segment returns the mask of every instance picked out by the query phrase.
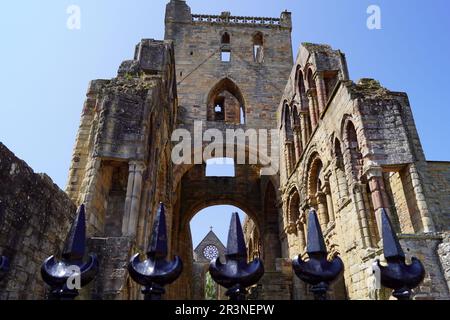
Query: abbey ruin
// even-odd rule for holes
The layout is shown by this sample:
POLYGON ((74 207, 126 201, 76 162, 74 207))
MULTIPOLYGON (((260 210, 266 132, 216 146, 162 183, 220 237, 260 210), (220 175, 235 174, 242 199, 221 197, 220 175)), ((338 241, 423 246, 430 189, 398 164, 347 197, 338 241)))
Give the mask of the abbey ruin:
MULTIPOLYGON (((251 299, 312 299, 308 287, 293 275, 291 260, 306 253, 306 214, 311 207, 317 210, 330 257, 339 255, 345 264, 344 274, 331 288, 330 297, 334 299, 388 299, 391 291, 372 287, 372 263, 382 255, 379 214, 384 207, 394 224, 403 247, 409 255, 419 257, 427 270, 425 280, 414 292, 414 299, 450 299, 450 163, 426 161, 406 93, 389 91, 374 79, 350 80, 345 54, 324 44, 302 43, 297 57, 293 58, 291 13, 286 11, 277 18, 234 16, 229 12, 213 15, 193 14, 185 0, 171 0, 166 7, 165 40, 144 39, 136 45, 133 58, 120 64, 116 79, 96 80, 89 83, 65 193, 58 189, 47 176, 36 174, 0 143, 0 254, 10 258, 11 270, 0 283, 0 299, 43 299, 47 289, 38 275, 43 259, 60 251, 78 205, 86 205, 88 248, 99 256, 100 272, 94 282, 82 291, 81 299, 141 299, 140 287, 129 278, 127 267, 131 254, 146 251, 156 208, 161 201, 166 205, 170 257, 178 254, 183 260, 184 270, 180 278, 167 288, 167 299, 199 299, 199 286, 194 280, 195 264, 189 222, 197 212, 209 206, 225 204, 241 208, 249 216, 244 225, 249 259, 261 257, 266 271, 259 284, 251 289, 251 299), (235 161, 235 177, 206 177, 204 164, 172 163, 173 130, 184 129, 193 134, 195 121, 203 121, 203 130, 216 129, 224 133, 228 129, 277 130, 279 139, 268 141, 278 145, 279 170, 273 175, 262 175, 263 163, 241 164, 235 161)), ((245 148, 246 157, 258 155, 257 149, 245 148)), ((236 143, 227 141, 222 147, 235 149, 236 143)), ((190 158, 199 157, 194 146, 190 158)))

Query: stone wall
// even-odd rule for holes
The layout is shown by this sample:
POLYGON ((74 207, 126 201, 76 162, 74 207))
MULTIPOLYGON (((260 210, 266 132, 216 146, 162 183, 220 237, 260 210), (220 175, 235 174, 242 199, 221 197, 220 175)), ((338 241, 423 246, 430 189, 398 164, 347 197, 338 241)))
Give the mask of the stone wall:
MULTIPOLYGON (((382 208, 387 209, 405 248, 412 255, 418 256, 426 265, 427 273, 426 280, 416 292, 416 299, 425 297, 439 299, 450 297, 441 264, 437 249, 442 239, 434 224, 441 213, 430 210, 434 203, 427 186, 428 181, 427 166, 406 94, 389 91, 372 79, 362 79, 357 84, 349 80, 345 59, 342 53, 325 45, 304 44, 300 50, 295 66, 292 70, 278 109, 278 117, 281 139, 280 162, 280 186, 282 194, 282 220, 281 224, 282 256, 292 259, 298 255, 305 256, 307 213, 311 207, 316 208, 330 256, 340 254, 345 266, 344 277, 335 284, 330 295, 335 299, 387 299, 390 294, 385 290, 375 293, 370 284, 371 264, 382 255, 382 246, 377 216, 382 208)), ((304 286, 294 281, 293 299, 306 299, 310 297, 304 286)), ((445 204, 445 199, 436 200, 445 204)))
POLYGON ((447 232, 443 234, 443 241, 438 246, 438 253, 440 262, 442 269, 442 271, 444 274, 447 285, 448 290, 450 290, 450 233, 448 232, 447 232))
POLYGON ((139 287, 141 287, 129 278, 127 269, 130 258, 137 250, 133 245, 133 239, 129 237, 113 237, 109 238, 93 238, 89 239, 88 245, 91 251, 96 253, 99 259, 99 271, 97 276, 93 283, 87 288, 83 290, 83 298, 88 299, 111 300, 133 300, 141 298, 139 287))
POLYGON ((245 123, 253 128, 274 128, 276 124, 276 108, 293 63, 291 40, 291 17, 289 12, 282 13, 276 24, 265 23, 264 19, 256 17, 237 23, 233 23, 234 17, 227 11, 218 16, 211 16, 199 19, 191 13, 189 6, 183 1, 170 1, 166 10, 166 28, 165 39, 174 41, 179 104, 179 121, 186 124, 196 120, 206 121, 208 97, 213 91, 222 92, 219 88, 226 89, 244 103, 245 123), (254 59, 254 36, 259 33, 263 36, 264 60, 261 64, 254 59), (228 63, 221 61, 221 50, 228 50, 231 54, 231 59, 228 63), (222 37, 226 32, 229 36, 229 43, 222 43, 222 37))
POLYGON ((438 230, 446 231, 450 230, 450 163, 446 162, 428 161, 427 166, 429 175, 426 181, 430 189, 430 197, 433 197, 435 203, 433 208, 437 211, 434 215, 434 219, 438 230))
POLYGON ((19 159, 0 142, 0 254, 10 258, 10 271, 0 285, 0 299, 43 299, 45 295, 45 285, 40 275, 41 265, 45 259, 52 255, 60 255, 66 236, 76 213, 76 207, 65 193, 58 188, 47 175, 34 173, 32 169, 23 161, 19 159))
POLYGON ((443 240, 442 235, 430 234, 417 234, 413 235, 400 235, 399 238, 407 256, 414 256, 420 259, 423 264, 426 271, 425 279, 424 280, 419 287, 414 290, 415 295, 413 299, 443 299, 448 300, 450 296, 448 281, 449 280, 448 276, 449 272, 448 269, 450 260, 445 249, 448 249, 448 233, 446 239, 443 240))
POLYGON ((160 201, 166 205, 167 224, 172 222, 172 168, 170 139, 176 120, 176 83, 173 44, 168 41, 158 41, 151 39, 145 39, 136 45, 134 59, 123 62, 119 68, 117 77, 110 80, 94 80, 89 85, 73 154, 66 191, 70 198, 77 204, 85 203, 87 215, 87 234, 90 239, 90 244, 98 253, 101 264, 101 274, 91 287, 83 292, 83 298, 108 299, 132 299, 140 297, 139 288, 129 277, 125 268, 131 255, 138 252, 144 253, 147 247, 155 213, 160 201))

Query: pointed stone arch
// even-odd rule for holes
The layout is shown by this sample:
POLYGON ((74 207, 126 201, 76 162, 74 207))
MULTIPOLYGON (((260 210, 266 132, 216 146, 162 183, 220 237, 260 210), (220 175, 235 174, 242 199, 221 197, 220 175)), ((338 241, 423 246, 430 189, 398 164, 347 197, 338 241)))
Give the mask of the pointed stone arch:
POLYGON ((244 124, 246 117, 246 105, 244 97, 238 85, 234 81, 229 78, 223 78, 214 85, 207 96, 206 100, 207 110, 207 121, 222 121, 230 123, 244 124))

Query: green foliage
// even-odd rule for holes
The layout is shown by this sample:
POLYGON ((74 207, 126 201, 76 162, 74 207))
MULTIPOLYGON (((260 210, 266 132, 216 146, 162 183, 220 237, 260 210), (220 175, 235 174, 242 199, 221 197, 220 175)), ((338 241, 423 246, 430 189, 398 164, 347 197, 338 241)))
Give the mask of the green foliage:
POLYGON ((217 300, 217 287, 209 272, 207 272, 205 278, 206 276, 205 293, 205 299, 208 300, 217 300))
POLYGON ((133 75, 129 73, 126 73, 124 76, 127 81, 128 79, 128 81, 133 79, 133 75))

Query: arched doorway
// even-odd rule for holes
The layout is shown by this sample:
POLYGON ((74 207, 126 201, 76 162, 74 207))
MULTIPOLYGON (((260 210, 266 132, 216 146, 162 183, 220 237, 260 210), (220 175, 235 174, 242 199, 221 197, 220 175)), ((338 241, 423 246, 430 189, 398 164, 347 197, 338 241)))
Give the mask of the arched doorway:
POLYGON ((190 222, 190 230, 192 237, 193 252, 192 275, 192 298, 196 300, 221 300, 226 299, 225 293, 225 289, 217 285, 210 276, 208 270, 211 261, 218 258, 224 263, 225 258, 230 217, 233 212, 238 212, 243 225, 249 218, 246 213, 236 206, 226 205, 215 205, 203 209, 196 213, 190 222))
POLYGON ((244 98, 240 89, 233 81, 228 78, 224 78, 217 83, 211 90, 207 98, 207 121, 213 121, 240 124, 245 124, 245 103, 244 98))
MULTIPOLYGON (((268 282, 278 281, 280 277, 276 274, 277 270, 276 264, 281 255, 281 247, 279 233, 279 221, 281 221, 278 191, 278 181, 273 177, 261 175, 261 165, 238 164, 234 158, 234 175, 218 176, 211 174, 207 174, 207 164, 179 166, 175 170, 174 174, 176 186, 173 192, 175 200, 173 207, 173 218, 171 232, 172 251, 183 259, 185 268, 183 274, 174 286, 174 297, 187 299, 196 298, 204 295, 195 290, 193 275, 195 275, 193 253, 194 249, 193 238, 204 237, 210 225, 205 225, 198 236, 190 227, 191 220, 201 211, 211 206, 230 205, 238 208, 247 214, 248 218, 243 221, 243 225, 249 258, 259 257, 263 260, 267 274, 271 277, 266 283, 268 289, 272 284, 268 282), (248 250, 251 243, 251 252, 248 250)), ((223 223, 228 229, 230 216, 234 210, 228 210, 223 223)), ((264 286, 265 277, 260 280, 260 286, 264 286)), ((247 156, 252 151, 246 150, 247 156)))

